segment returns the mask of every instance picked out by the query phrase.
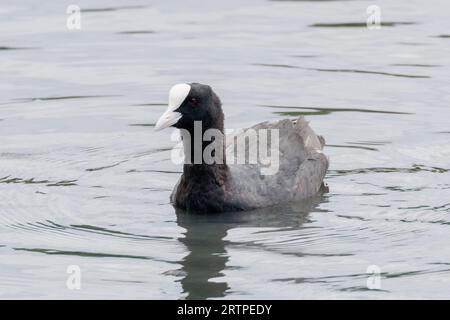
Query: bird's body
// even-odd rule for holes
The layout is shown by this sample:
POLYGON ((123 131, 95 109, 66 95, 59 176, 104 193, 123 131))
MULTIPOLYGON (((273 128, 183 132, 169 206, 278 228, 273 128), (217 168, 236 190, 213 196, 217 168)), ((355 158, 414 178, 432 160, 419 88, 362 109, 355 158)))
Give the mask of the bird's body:
MULTIPOLYGON (((184 164, 182 176, 176 185, 171 196, 171 201, 175 207, 191 212, 207 213, 246 210, 274 205, 286 202, 298 201, 315 195, 320 189, 328 167, 328 159, 322 152, 324 145, 324 139, 316 135, 304 118, 300 117, 296 120, 286 119, 271 123, 263 122, 245 130, 236 137, 239 142, 239 135, 245 136, 248 130, 258 133, 262 130, 277 130, 279 138, 277 146, 279 154, 277 161, 277 170, 270 174, 262 174, 261 169, 264 165, 260 163, 249 163, 239 164, 236 158, 230 158, 229 154, 239 157, 238 153, 232 152, 235 147, 231 142, 236 140, 225 138, 224 151, 228 158, 224 158, 224 163, 218 163, 208 164, 204 162, 184 164)), ((208 110, 207 115, 201 115, 198 120, 207 123, 207 127, 203 128, 203 132, 208 129, 216 129, 223 132, 223 114, 220 101, 208 86, 192 83, 189 92, 183 100, 188 100, 190 96, 196 96, 196 100, 210 90, 211 98, 202 106, 208 110), (199 89, 193 86, 203 86, 199 89), (203 87, 209 88, 206 92, 203 87)), ((193 133, 193 127, 185 123, 181 128, 179 120, 174 126, 187 131, 193 133)), ((248 143, 245 147, 245 155, 255 151, 254 147, 248 143)), ((189 108, 183 107, 184 101, 179 108, 182 112, 189 112, 189 108)), ((257 134, 256 144, 261 144, 261 137, 257 134)), ((185 145, 185 154, 192 154, 191 150, 187 150, 185 145)), ((268 139, 263 139, 265 144, 268 139)))
MULTIPOLYGON (((210 165, 204 164, 185 164, 182 176, 172 192, 171 201, 176 206, 185 210, 200 212, 216 212, 246 210, 305 199, 316 194, 320 188, 328 166, 328 159, 322 152, 324 140, 315 134, 304 119, 300 117, 295 122, 287 119, 272 123, 267 122, 261 123, 249 129, 278 129, 280 137, 279 146, 280 154, 278 172, 272 175, 261 175, 260 164, 210 165)), ((231 148, 234 146, 229 144, 226 148, 231 148)))

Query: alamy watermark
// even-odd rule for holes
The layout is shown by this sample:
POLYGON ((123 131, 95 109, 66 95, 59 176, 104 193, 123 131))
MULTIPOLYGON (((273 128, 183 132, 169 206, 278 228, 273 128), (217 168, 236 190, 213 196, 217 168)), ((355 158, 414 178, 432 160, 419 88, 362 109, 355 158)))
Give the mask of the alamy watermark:
POLYGON ((66 281, 66 287, 70 290, 80 290, 81 288, 81 268, 77 265, 69 265, 66 270, 66 273, 69 274, 69 275, 66 281))
POLYGON ((381 288, 381 270, 379 266, 375 265, 369 265, 366 270, 366 273, 371 275, 367 278, 366 284, 367 288, 371 290, 380 290, 381 288))
POLYGON ((371 5, 367 7, 366 12, 368 15, 368 19, 367 17, 366 24, 367 28, 371 30, 376 29, 380 29, 381 27, 381 8, 377 5, 371 5))
POLYGON ((256 130, 251 128, 242 132, 238 130, 227 130, 227 135, 216 129, 208 129, 202 132, 202 121, 195 121, 193 136, 188 130, 180 129, 178 134, 176 130, 171 136, 172 141, 178 141, 181 135, 181 141, 174 148, 171 153, 171 159, 174 164, 225 164, 230 165, 239 164, 260 165, 260 173, 263 175, 272 175, 277 173, 279 169, 280 156, 279 147, 279 129, 260 129, 256 130))
POLYGON ((80 30, 81 28, 81 10, 79 6, 77 5, 72 4, 67 7, 66 12, 69 16, 67 17, 66 24, 68 30, 80 30))

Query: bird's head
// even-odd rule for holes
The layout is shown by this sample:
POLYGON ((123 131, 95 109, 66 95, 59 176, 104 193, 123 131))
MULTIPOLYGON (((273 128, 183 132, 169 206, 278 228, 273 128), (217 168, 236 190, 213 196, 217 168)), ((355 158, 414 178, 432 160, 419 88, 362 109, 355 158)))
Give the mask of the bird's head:
POLYGON ((191 131, 194 127, 194 121, 201 121, 203 130, 211 128, 219 129, 223 131, 223 114, 220 101, 210 86, 198 83, 182 83, 173 86, 170 90, 169 97, 168 108, 156 123, 155 130, 161 130, 168 127, 173 127, 181 129, 185 129, 191 131))

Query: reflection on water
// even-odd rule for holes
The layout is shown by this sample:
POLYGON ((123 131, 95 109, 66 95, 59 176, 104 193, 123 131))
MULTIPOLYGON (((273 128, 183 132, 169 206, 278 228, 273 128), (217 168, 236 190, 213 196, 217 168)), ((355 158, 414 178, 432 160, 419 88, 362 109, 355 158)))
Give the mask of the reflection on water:
POLYGON ((5 51, 8 50, 20 50, 33 49, 37 49, 39 48, 25 47, 14 47, 0 46, 0 51, 5 50, 5 51))
POLYGON ((127 6, 113 7, 95 8, 84 8, 81 10, 83 13, 96 12, 108 12, 121 10, 134 9, 138 9, 145 8, 145 6, 134 5, 131 5, 127 6))
POLYGON ((297 69, 310 70, 322 72, 329 72, 352 73, 358 73, 369 74, 389 76, 397 77, 414 78, 430 78, 429 76, 421 75, 417 75, 403 74, 386 72, 372 71, 367 70, 349 69, 341 69, 309 68, 291 65, 283 64, 266 64, 261 63, 257 64, 253 64, 258 66, 273 67, 285 68, 292 69, 297 69))
POLYGON ((36 248, 14 248, 14 250, 19 251, 24 251, 41 253, 51 255, 66 255, 79 257, 83 257, 112 258, 118 258, 139 259, 147 259, 147 257, 141 256, 124 255, 116 254, 99 253, 93 252, 70 251, 66 251, 50 249, 36 248))
POLYGON ((15 184, 19 183, 28 184, 45 184, 48 186, 71 186, 76 185, 76 180, 65 180, 56 182, 52 182, 48 180, 35 180, 35 178, 24 179, 22 178, 13 178, 9 176, 5 176, 7 177, 0 178, 0 183, 9 184, 15 184))
POLYGON ((114 95, 87 95, 83 96, 67 96, 47 97, 25 98, 22 98, 14 99, 20 102, 25 102, 44 101, 60 100, 79 99, 90 99, 94 98, 113 97, 117 97, 114 95))
POLYGON ((185 245, 189 253, 183 260, 181 270, 184 274, 181 282, 184 294, 187 294, 186 299, 199 299, 223 297, 228 287, 227 282, 217 281, 213 278, 223 276, 222 271, 225 269, 228 259, 225 248, 226 242, 224 239, 230 226, 220 221, 215 222, 213 219, 218 217, 199 217, 182 214, 177 214, 177 223, 186 230, 184 237, 179 240, 185 245))
POLYGON ((450 178, 449 91, 448 0, 435 0, 432 6, 403 0, 378 2, 386 19, 379 30, 367 30, 365 1, 322 1, 272 1, 260 0, 215 2, 183 1, 136 1, 77 0, 82 12, 82 30, 66 30, 66 7, 47 0, 36 6, 29 0, 6 3, 0 11, 8 19, 0 19, 0 63, 2 74, 0 104, 0 298, 130 298, 145 299, 244 298, 275 299, 358 298, 449 298, 450 252, 442 245, 450 241, 450 178), (170 130, 155 133, 153 125, 167 106, 167 90, 175 83, 193 81, 211 84, 223 101, 227 128, 245 128, 260 122, 305 116, 315 131, 324 136, 331 167, 325 179, 330 192, 309 201, 241 213, 209 216, 189 215, 174 210, 168 198, 183 169, 170 161, 173 145, 170 130), (82 290, 67 290, 67 267, 76 265, 82 272, 82 290), (368 265, 380 267, 381 289, 369 290, 366 285, 368 265))
POLYGON ((405 66, 409 67, 407 66, 414 67, 426 67, 424 68, 431 67, 441 67, 438 65, 422 64, 413 64, 401 63, 397 63, 395 64, 390 64, 393 66, 405 66))
POLYGON ((314 107, 282 106, 262 105, 260 106, 278 109, 303 110, 314 110, 312 111, 282 111, 280 112, 278 111, 274 113, 287 116, 293 116, 297 117, 303 115, 325 115, 336 112, 357 112, 370 113, 393 114, 411 114, 406 112, 398 112, 382 110, 365 109, 353 108, 332 108, 314 107))
POLYGON ((224 276, 223 272, 227 267, 228 257, 226 247, 233 244, 226 239, 228 230, 236 228, 270 228, 296 230, 301 228, 304 222, 308 222, 308 215, 311 211, 316 210, 319 203, 325 199, 320 195, 298 203, 254 210, 247 212, 243 212, 209 215, 203 215, 187 214, 181 210, 177 210, 177 224, 186 230, 183 237, 178 240, 186 246, 188 253, 181 263, 183 276, 181 283, 186 299, 194 299, 217 298, 226 296, 226 291, 230 288, 226 282, 216 279, 224 276))
POLYGON ((137 34, 151 34, 155 33, 155 31, 147 30, 135 30, 133 31, 122 31, 117 33, 120 34, 132 34, 130 35, 137 34))
MULTIPOLYGON (((310 25, 310 27, 315 27, 334 28, 367 28, 367 23, 355 22, 346 22, 344 23, 315 23, 310 25)), ((380 24, 381 27, 391 27, 399 25, 412 25, 416 23, 414 22, 393 22, 381 21, 380 24)))

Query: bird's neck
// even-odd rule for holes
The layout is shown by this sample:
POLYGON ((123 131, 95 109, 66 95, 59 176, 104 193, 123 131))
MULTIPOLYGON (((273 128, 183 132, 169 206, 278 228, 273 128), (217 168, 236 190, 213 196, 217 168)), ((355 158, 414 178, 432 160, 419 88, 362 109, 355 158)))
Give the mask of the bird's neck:
POLYGON ((226 163, 225 154, 225 138, 223 132, 223 123, 217 123, 213 124, 203 121, 200 127, 200 123, 196 123, 194 127, 181 131, 183 142, 185 161, 183 169, 184 182, 192 187, 197 186, 193 189, 201 188, 206 185, 219 187, 220 188, 226 183, 229 173, 229 169, 226 163))
POLYGON ((183 143, 185 159, 185 164, 190 165, 204 166, 206 168, 214 168, 224 166, 226 167, 225 146, 225 139, 223 122, 209 123, 204 121, 202 122, 195 122, 192 127, 180 131, 183 143))
POLYGON ((184 164, 183 169, 183 175, 186 182, 192 186, 197 185, 204 185, 215 186, 220 187, 224 185, 227 181, 229 173, 229 167, 225 164, 215 164, 211 165, 201 164, 184 164))
POLYGON ((196 123, 193 127, 186 130, 180 130, 182 135, 185 159, 185 163, 183 167, 183 174, 184 182, 192 188, 198 190, 208 186, 221 188, 224 184, 229 173, 229 170, 225 160, 225 147, 223 131, 223 125, 218 124, 212 125, 204 122, 202 123, 196 123))

